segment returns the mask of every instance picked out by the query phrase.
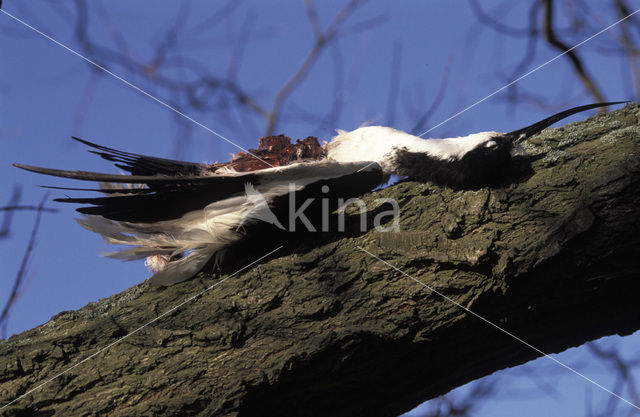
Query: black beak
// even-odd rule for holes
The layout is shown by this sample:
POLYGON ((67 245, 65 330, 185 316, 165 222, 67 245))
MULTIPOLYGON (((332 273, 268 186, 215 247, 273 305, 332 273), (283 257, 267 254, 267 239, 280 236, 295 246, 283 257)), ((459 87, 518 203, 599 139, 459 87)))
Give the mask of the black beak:
POLYGON ((621 101, 617 102, 608 102, 594 103, 576 107, 560 112, 524 128, 507 133, 505 137, 511 139, 514 144, 520 143, 527 138, 532 136, 538 133, 544 129, 563 119, 573 115, 577 113, 596 108, 609 106, 610 105, 623 104, 630 103, 630 101, 621 101))

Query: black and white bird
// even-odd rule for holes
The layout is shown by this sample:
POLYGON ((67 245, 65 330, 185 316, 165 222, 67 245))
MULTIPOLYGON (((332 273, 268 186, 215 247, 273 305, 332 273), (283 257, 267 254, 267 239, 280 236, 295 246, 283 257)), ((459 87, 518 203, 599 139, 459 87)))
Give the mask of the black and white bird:
POLYGON ((238 152, 229 163, 209 164, 185 162, 140 155, 108 148, 80 139, 75 139, 91 147, 92 151, 130 174, 120 175, 51 169, 18 164, 13 165, 32 172, 100 183, 99 189, 62 188, 68 190, 101 192, 104 196, 84 198, 61 198, 56 201, 90 205, 76 210, 84 215, 77 221, 86 229, 98 233, 110 244, 129 245, 126 249, 106 254, 115 259, 132 260, 146 258, 146 264, 153 273, 151 284, 171 285, 188 279, 220 262, 226 249, 248 240, 266 239, 255 235, 257 228, 267 225, 275 230, 296 226, 287 222, 292 194, 300 201, 318 196, 332 204, 315 204, 310 210, 336 210, 340 201, 360 196, 383 184, 392 174, 454 187, 477 187, 499 183, 509 171, 514 146, 560 120, 582 111, 625 102, 607 102, 586 105, 566 110, 522 129, 507 133, 481 132, 462 137, 438 139, 424 139, 389 127, 377 126, 362 127, 349 132, 342 131, 323 147, 312 137, 290 144, 288 138, 277 136, 262 138, 259 148, 248 153, 238 152))

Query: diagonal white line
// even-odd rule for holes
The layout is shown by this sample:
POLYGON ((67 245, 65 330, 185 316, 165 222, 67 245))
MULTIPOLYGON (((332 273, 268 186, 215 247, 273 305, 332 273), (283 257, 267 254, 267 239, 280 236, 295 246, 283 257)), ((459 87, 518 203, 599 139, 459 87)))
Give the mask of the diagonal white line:
POLYGON ((419 138, 442 125, 455 118, 474 107, 528 76, 575 49, 594 38, 634 15, 640 11, 639 9, 619 20, 596 33, 579 43, 567 50, 535 68, 511 82, 474 103, 438 124, 418 135, 419 138))
POLYGON ((72 370, 87 361, 93 358, 142 329, 155 322, 205 293, 206 292, 217 286, 272 254, 281 249, 284 246, 279 246, 279 247, 266 254, 228 276, 187 299, 179 304, 166 311, 152 320, 134 330, 117 340, 111 343, 68 368, 43 382, 6 404, 0 407, 1 410, 9 406, 54 380, 72 370))
POLYGON ((357 170, 356 172, 360 172, 364 170, 373 165, 378 163, 377 161, 373 161, 369 163, 363 167, 357 170))
POLYGON ((401 270, 393 265, 387 262, 358 245, 359 249, 398 272, 407 277, 460 308, 495 328, 505 334, 563 367, 613 396, 623 401, 629 405, 640 411, 640 406, 629 401, 615 393, 593 380, 571 367, 558 360, 510 332, 471 310, 435 289, 401 270))
POLYGON ((49 40, 61 47, 108 74, 153 100, 202 128, 220 138, 239 149, 252 156, 271 167, 275 166, 271 164, 217 132, 190 117, 176 108, 170 105, 114 73, 92 60, 86 57, 60 42, 11 14, 0 8, 0 12, 1 12, 11 18, 49 40))

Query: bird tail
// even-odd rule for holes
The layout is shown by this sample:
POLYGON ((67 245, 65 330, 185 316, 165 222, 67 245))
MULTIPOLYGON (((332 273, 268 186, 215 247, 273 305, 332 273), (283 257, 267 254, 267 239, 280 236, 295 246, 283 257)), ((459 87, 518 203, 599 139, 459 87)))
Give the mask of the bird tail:
POLYGON ((146 264, 154 274, 150 279, 150 283, 155 286, 168 286, 189 279, 208 266, 217 253, 240 238, 240 234, 231 230, 227 227, 222 227, 218 230, 209 230, 202 225, 194 224, 189 227, 182 227, 174 222, 168 221, 155 224, 146 224, 114 221, 98 216, 86 215, 76 221, 86 229, 101 234, 106 243, 124 245, 129 247, 118 251, 103 254, 111 258, 125 260, 133 260, 147 258, 146 264), (169 229, 173 233, 166 233, 169 229))
POLYGON ((221 248, 216 245, 210 244, 193 250, 186 256, 178 260, 168 262, 163 268, 152 276, 149 281, 154 286, 169 286, 186 280, 191 278, 204 269, 217 251, 221 248))
POLYGON ((514 143, 518 143, 538 133, 544 129, 563 119, 578 113, 581 112, 592 109, 612 105, 629 103, 629 101, 621 101, 617 102, 604 102, 596 103, 575 107, 558 113, 544 119, 524 128, 510 132, 505 135, 511 137, 514 143))

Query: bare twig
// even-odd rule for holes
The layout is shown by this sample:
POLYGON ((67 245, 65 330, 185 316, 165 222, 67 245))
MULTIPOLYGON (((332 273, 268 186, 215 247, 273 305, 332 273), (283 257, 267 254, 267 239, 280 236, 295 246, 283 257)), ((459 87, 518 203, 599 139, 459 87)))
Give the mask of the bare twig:
POLYGON ((87 110, 93 100, 100 78, 99 70, 92 67, 90 74, 79 100, 72 118, 72 130, 76 136, 83 137, 83 124, 87 110))
POLYGON ((468 416, 475 415, 476 410, 484 403, 483 400, 485 400, 494 393, 498 381, 494 380, 485 379, 471 384, 470 390, 464 396, 449 394, 436 398, 438 399, 431 400, 429 409, 424 412, 421 417, 468 416))
MULTIPOLYGON (((7 238, 9 236, 14 210, 2 210, 6 211, 0 228, 0 239, 7 238)), ((7 207, 17 206, 19 202, 21 195, 21 190, 20 186, 15 185, 7 207)))
MULTIPOLYGON (((312 48, 298 69, 277 93, 269 113, 266 134, 271 136, 274 132, 278 121, 281 115, 281 109, 285 101, 289 95, 295 88, 306 76, 321 52, 324 48, 336 35, 341 24, 356 8, 361 0, 351 0, 334 18, 327 29, 324 33, 316 34, 315 42, 312 48)), ((316 16, 311 0, 304 1, 308 11, 309 19, 313 22, 316 16)), ((314 31, 319 30, 319 25, 311 23, 314 31)))
MULTIPOLYGON (((637 61, 639 52, 637 48, 634 44, 634 39, 628 26, 633 22, 623 21, 620 25, 621 36, 619 41, 623 48, 628 59, 632 76, 633 88, 636 97, 640 97, 640 66, 637 61)), ((616 8, 620 17, 628 16, 631 12, 631 11, 627 4, 622 0, 614 0, 616 8)))
MULTIPOLYGON (((621 392, 625 385, 633 401, 637 403, 640 402, 640 398, 634 376, 633 368, 639 365, 639 360, 625 360, 621 355, 618 350, 614 347, 606 349, 597 342, 594 342, 585 344, 592 353, 600 359, 609 364, 608 368, 615 372, 616 376, 617 392, 621 392)), ((615 409, 618 404, 616 401, 609 400, 601 415, 603 416, 615 414, 615 409)))
POLYGON ((206 19, 190 29, 186 32, 186 36, 195 36, 202 32, 206 32, 216 25, 222 22, 232 14, 242 2, 235 0, 228 0, 226 4, 221 7, 217 10, 210 16, 206 19))
MULTIPOLYGON (((537 1, 532 3, 528 16, 529 20, 527 30, 529 34, 527 40, 527 44, 524 55, 518 64, 514 68, 511 74, 505 82, 515 79, 518 77, 528 69, 534 61, 536 54, 536 47, 538 40, 538 26, 537 22, 538 18, 538 12, 541 4, 537 1)), ((508 100, 515 104, 518 96, 518 83, 511 85, 507 91, 508 95, 508 100)), ((510 106, 510 108, 514 108, 515 106, 510 106)))
POLYGON ((294 108, 289 110, 288 114, 296 114, 301 120, 305 120, 316 125, 315 131, 311 135, 320 137, 328 132, 333 132, 336 127, 340 125, 340 117, 342 112, 344 101, 347 95, 348 86, 345 85, 344 60, 339 47, 335 43, 331 49, 333 66, 333 86, 332 103, 329 109, 324 116, 320 117, 316 114, 307 111, 293 104, 294 108))
MULTIPOLYGON (((234 45, 233 52, 224 76, 212 75, 210 66, 184 54, 181 50, 184 35, 199 36, 235 11, 234 2, 229 2, 213 14, 207 21, 210 25, 200 24, 191 29, 185 28, 186 7, 182 7, 161 41, 157 46, 151 60, 136 59, 123 38, 116 30, 104 8, 96 7, 97 17, 106 28, 115 46, 111 48, 100 45, 90 39, 87 25, 89 17, 88 5, 80 0, 76 0, 77 18, 75 25, 76 37, 84 52, 99 62, 107 62, 121 66, 126 71, 152 81, 148 88, 163 91, 166 101, 178 108, 188 107, 202 111, 215 108, 215 118, 228 125, 239 119, 243 120, 241 129, 254 124, 244 110, 248 109, 254 114, 266 121, 266 134, 272 134, 282 116, 282 108, 290 95, 309 73, 323 50, 339 36, 343 36, 347 31, 356 32, 369 29, 385 16, 376 16, 370 20, 357 23, 350 28, 345 27, 344 22, 364 0, 351 0, 337 13, 324 31, 311 0, 305 1, 308 17, 314 38, 314 43, 300 65, 276 93, 270 105, 262 106, 254 96, 241 87, 237 80, 241 56, 252 29, 253 19, 246 19, 234 45), (175 76, 166 72, 172 70, 180 72, 175 76)), ((335 110, 338 103, 334 102, 329 116, 335 119, 335 110)), ((91 95, 88 87, 87 95, 91 95)), ((315 120, 326 119, 319 117, 315 120)))
POLYGON ((435 112, 443 100, 450 73, 452 59, 453 58, 449 57, 445 66, 444 73, 442 79, 440 83, 440 87, 429 108, 419 117, 417 122, 411 130, 411 134, 416 134, 423 130, 425 125, 429 119, 435 112))
POLYGON ((387 103, 387 123, 389 126, 393 126, 395 121, 395 115, 397 108, 397 102, 399 86, 402 55, 402 44, 397 41, 394 43, 392 56, 390 80, 389 91, 387 103))
POLYGON ((238 72, 239 73, 245 48, 249 41, 252 30, 255 24, 255 15, 249 14, 244 20, 237 38, 233 43, 232 52, 230 55, 227 73, 228 80, 236 81, 238 72))
POLYGON ((526 37, 530 36, 530 30, 527 28, 511 27, 494 18, 485 12, 480 5, 477 0, 469 0, 472 10, 478 20, 482 23, 493 28, 495 30, 504 34, 516 37, 526 37))
POLYGON ((12 290, 6 303, 4 308, 0 314, 0 327, 2 330, 2 338, 5 338, 6 323, 8 319, 11 309, 19 298, 25 279, 28 263, 32 256, 37 234, 39 227, 44 205, 48 198, 49 193, 46 193, 43 197, 38 207, 35 221, 27 247, 21 262, 20 267, 16 276, 12 290))
MULTIPOLYGON (((564 53, 569 60, 580 80, 585 87, 596 101, 605 101, 604 97, 596 85, 594 80, 588 75, 581 60, 575 51, 561 41, 557 36, 554 30, 553 23, 553 0, 543 0, 544 10, 545 15, 543 21, 543 32, 548 43, 555 48, 564 53)), ((606 112, 606 107, 601 110, 606 112)))

